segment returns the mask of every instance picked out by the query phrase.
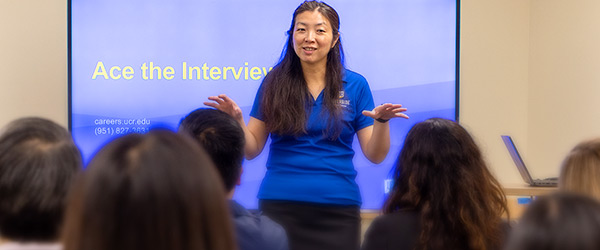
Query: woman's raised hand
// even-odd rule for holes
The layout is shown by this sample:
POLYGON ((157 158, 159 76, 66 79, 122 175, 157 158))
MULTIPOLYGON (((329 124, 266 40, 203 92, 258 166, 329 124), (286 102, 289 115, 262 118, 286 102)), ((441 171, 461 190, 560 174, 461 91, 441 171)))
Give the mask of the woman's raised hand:
POLYGON ((407 119, 410 118, 405 114, 401 112, 404 112, 408 110, 406 108, 402 108, 402 104, 396 104, 386 103, 376 107, 371 111, 366 110, 362 111, 362 114, 366 116, 370 117, 374 119, 379 119, 388 120, 394 118, 399 117, 407 119))
POLYGON ((222 111, 229 114, 230 115, 235 119, 242 122, 243 124, 243 119, 242 112, 238 105, 230 98, 224 94, 221 94, 217 96, 212 96, 208 97, 208 99, 213 102, 204 102, 204 105, 206 105, 222 111))

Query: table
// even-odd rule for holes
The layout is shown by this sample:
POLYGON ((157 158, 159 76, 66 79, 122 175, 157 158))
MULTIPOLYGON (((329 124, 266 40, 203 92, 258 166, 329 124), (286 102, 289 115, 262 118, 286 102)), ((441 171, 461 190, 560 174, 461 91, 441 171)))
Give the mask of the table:
POLYGON ((549 194, 554 192, 558 190, 558 188, 556 187, 533 187, 526 184, 504 184, 503 187, 506 196, 527 196, 531 197, 549 194))

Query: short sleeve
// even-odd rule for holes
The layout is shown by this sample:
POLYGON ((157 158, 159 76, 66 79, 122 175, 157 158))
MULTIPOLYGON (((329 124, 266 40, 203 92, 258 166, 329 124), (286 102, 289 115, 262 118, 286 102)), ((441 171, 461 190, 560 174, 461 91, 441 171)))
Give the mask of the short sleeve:
POLYGON ((373 125, 374 121, 371 117, 366 116, 362 114, 362 111, 366 110, 370 111, 374 109, 374 102, 372 94, 368 84, 366 80, 361 76, 361 83, 358 88, 356 94, 358 95, 355 97, 356 101, 356 109, 355 111, 357 115, 354 120, 354 125, 356 132, 366 127, 373 125))

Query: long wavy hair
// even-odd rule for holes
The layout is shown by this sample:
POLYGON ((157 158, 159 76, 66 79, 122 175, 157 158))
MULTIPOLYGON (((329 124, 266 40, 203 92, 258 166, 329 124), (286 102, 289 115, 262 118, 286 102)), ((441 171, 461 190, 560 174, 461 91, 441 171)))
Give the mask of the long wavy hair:
POLYGON ((391 213, 401 210, 412 210, 420 213, 422 229, 415 249, 488 249, 500 246, 505 236, 501 226, 503 213, 508 213, 505 196, 500 184, 489 171, 478 147, 467 131, 456 122, 439 118, 433 118, 417 124, 408 133, 394 171, 394 186, 384 206, 384 213, 391 213))
POLYGON ((339 94, 342 89, 343 61, 343 50, 339 33, 340 23, 338 13, 330 6, 320 1, 304 1, 294 12, 290 28, 287 32, 288 39, 279 62, 265 78, 262 87, 261 110, 267 130, 272 133, 293 135, 297 136, 306 133, 306 124, 309 116, 308 109, 313 101, 305 80, 299 57, 295 52, 293 45, 293 35, 296 18, 299 14, 308 11, 318 11, 332 24, 333 41, 338 40, 330 50, 327 56, 325 81, 326 85, 323 91, 323 97, 325 109, 329 114, 327 130, 323 132, 328 134, 333 138, 337 138, 341 130, 341 123, 342 110, 338 102, 339 94))

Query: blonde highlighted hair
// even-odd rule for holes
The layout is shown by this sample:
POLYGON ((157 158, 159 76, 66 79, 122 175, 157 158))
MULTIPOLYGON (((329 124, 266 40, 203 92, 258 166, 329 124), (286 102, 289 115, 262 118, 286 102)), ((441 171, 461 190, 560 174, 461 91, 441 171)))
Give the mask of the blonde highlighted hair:
POLYGON ((580 143, 569 152, 562 164, 559 185, 560 189, 568 191, 575 192, 591 196, 600 201, 600 138, 595 139, 586 141, 580 143))

